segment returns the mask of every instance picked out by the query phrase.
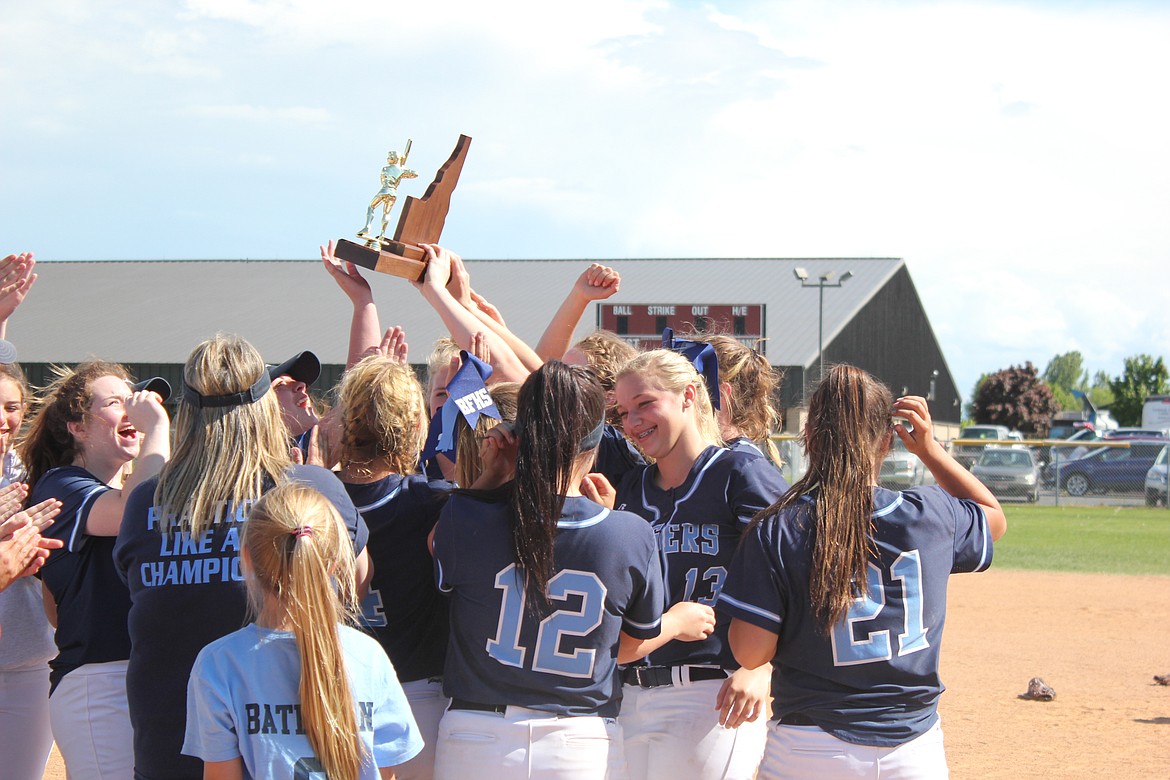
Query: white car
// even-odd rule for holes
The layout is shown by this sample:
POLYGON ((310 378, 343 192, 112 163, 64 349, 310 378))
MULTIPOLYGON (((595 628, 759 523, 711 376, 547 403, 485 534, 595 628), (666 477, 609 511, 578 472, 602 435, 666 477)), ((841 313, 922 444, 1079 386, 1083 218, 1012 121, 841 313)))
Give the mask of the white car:
POLYGON ((879 484, 884 487, 895 490, 902 490, 926 484, 934 484, 933 477, 918 457, 907 450, 901 440, 895 435, 888 454, 881 464, 879 479, 879 484))
POLYGON ((1167 482, 1168 476, 1167 457, 1168 447, 1163 447, 1145 477, 1145 502, 1147 506, 1167 505, 1167 482))

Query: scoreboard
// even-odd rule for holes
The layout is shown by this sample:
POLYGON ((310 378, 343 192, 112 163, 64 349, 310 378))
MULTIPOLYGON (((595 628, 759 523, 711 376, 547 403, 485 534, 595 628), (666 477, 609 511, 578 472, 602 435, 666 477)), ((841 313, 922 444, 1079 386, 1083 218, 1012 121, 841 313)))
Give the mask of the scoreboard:
POLYGON ((765 306, 761 304, 651 304, 601 303, 598 309, 598 327, 614 332, 639 349, 653 349, 661 346, 661 335, 664 328, 670 327, 679 335, 692 331, 730 335, 765 355, 765 306))

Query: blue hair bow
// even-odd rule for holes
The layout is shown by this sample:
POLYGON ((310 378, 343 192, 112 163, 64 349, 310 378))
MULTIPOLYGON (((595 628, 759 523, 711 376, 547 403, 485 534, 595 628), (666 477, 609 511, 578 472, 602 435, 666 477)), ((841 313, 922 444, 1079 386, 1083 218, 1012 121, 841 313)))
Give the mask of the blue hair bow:
POLYGON ((462 365, 447 384, 448 398, 431 419, 427 441, 422 454, 422 460, 428 460, 438 452, 454 462, 458 440, 455 431, 455 420, 461 414, 473 430, 482 414, 498 420, 503 418, 492 400, 485 383, 493 371, 492 366, 461 350, 462 365))
POLYGON ((663 330, 662 339, 662 348, 674 351, 688 359, 699 373, 703 376, 711 402, 715 410, 720 410, 720 395, 718 362, 717 355, 713 347, 708 343, 674 338, 673 329, 668 327, 663 330))

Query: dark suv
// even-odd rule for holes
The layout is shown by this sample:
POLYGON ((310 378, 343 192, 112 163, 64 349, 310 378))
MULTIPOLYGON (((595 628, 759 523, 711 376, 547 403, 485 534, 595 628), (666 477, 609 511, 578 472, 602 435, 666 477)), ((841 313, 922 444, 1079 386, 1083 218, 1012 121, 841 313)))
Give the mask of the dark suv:
POLYGON ((1129 447, 1103 448, 1094 450, 1084 457, 1066 462, 1062 460, 1057 474, 1054 462, 1045 467, 1042 474, 1042 480, 1046 485, 1057 484, 1073 496, 1082 496, 1090 492, 1122 491, 1139 492, 1144 490, 1146 476, 1162 448, 1167 444, 1167 439, 1128 439, 1129 447))

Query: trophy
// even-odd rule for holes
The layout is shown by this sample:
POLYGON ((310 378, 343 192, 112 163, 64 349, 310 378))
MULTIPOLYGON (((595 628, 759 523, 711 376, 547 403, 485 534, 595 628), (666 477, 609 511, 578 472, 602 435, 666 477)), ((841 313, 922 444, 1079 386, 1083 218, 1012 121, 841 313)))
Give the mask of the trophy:
POLYGON ((365 227, 356 235, 364 244, 340 238, 334 251, 337 258, 375 271, 418 281, 425 273, 425 250, 419 245, 438 243, 449 208, 451 195, 458 181, 471 140, 467 135, 460 135, 454 150, 448 160, 442 164, 422 199, 407 195, 393 238, 385 238, 391 211, 397 199, 397 185, 404 179, 417 178, 417 173, 405 167, 412 146, 409 139, 401 156, 395 151, 390 152, 381 173, 381 189, 376 193, 367 209, 365 227), (381 231, 373 234, 378 207, 381 207, 381 231))

